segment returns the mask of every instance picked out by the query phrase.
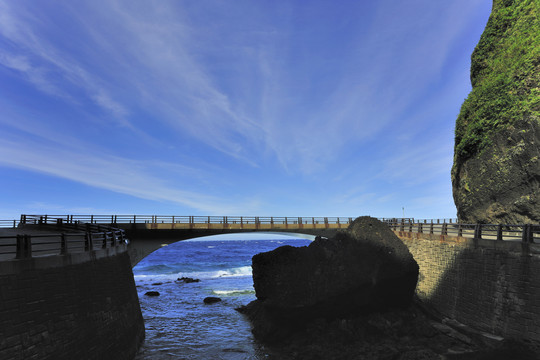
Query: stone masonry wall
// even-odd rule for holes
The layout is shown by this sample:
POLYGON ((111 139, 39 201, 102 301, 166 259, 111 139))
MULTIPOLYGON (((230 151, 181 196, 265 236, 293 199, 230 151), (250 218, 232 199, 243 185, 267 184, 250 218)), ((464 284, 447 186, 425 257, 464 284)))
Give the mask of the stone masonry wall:
POLYGON ((454 319, 475 329, 505 337, 540 341, 540 245, 516 242, 465 239, 461 237, 454 237, 424 234, 396 233, 408 247, 420 267, 419 282, 417 286, 417 295, 424 302, 446 317, 454 319))
POLYGON ((129 255, 125 250, 102 254, 95 252, 10 261, 0 264, 0 359, 71 359, 133 359, 144 337, 144 325, 130 263, 129 255))

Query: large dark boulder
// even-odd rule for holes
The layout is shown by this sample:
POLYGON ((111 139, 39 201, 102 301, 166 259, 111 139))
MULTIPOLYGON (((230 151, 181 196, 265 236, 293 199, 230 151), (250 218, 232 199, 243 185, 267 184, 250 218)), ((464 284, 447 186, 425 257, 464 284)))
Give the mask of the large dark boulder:
POLYGON ((384 223, 369 217, 359 217, 345 230, 332 239, 318 238, 308 246, 299 248, 284 246, 273 251, 255 255, 252 260, 253 277, 257 300, 248 305, 244 310, 252 318, 254 335, 268 341, 277 340, 301 328, 309 321, 319 318, 331 319, 336 318, 349 318, 366 312, 383 310, 393 307, 407 307, 413 298, 418 276, 418 266, 406 247, 384 223))

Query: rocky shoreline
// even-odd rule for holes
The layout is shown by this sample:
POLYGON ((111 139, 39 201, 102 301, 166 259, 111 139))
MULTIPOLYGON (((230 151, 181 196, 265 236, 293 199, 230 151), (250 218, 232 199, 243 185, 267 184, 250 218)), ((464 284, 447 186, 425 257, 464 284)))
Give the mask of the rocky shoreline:
POLYGON ((538 350, 533 345, 522 342, 502 339, 489 342, 482 338, 463 333, 428 316, 420 305, 416 302, 408 309, 393 309, 383 312, 377 312, 346 319, 337 319, 329 321, 322 318, 314 320, 307 325, 304 331, 298 332, 277 344, 264 344, 264 351, 270 359, 296 360, 301 359, 326 360, 330 359, 401 360, 432 360, 436 359, 461 360, 504 360, 511 359, 528 360, 539 359, 538 350))
POLYGON ((450 326, 428 309, 414 296, 418 275, 418 265, 406 247, 384 223, 369 217, 360 217, 333 239, 318 238, 307 247, 297 248, 286 246, 268 252, 255 255, 252 260, 254 286, 257 299, 237 310, 249 318, 255 338, 263 345, 265 353, 272 359, 386 359, 390 360, 435 359, 539 359, 539 350, 534 344, 487 337, 459 326, 450 326))

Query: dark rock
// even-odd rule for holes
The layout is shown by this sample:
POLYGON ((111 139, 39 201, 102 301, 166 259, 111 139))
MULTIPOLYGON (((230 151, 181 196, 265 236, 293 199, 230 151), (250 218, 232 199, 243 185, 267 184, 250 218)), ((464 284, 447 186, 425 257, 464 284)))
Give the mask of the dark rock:
POLYGON ((398 360, 427 360, 440 359, 440 357, 435 352, 430 349, 417 349, 419 350, 415 350, 407 351, 401 354, 398 358, 398 360))
POLYGON ((455 146, 452 173, 453 194, 459 220, 465 223, 515 224, 540 222, 540 107, 538 92, 540 85, 540 53, 538 44, 540 40, 540 31, 531 32, 531 24, 539 22, 539 14, 536 1, 522 0, 509 1, 494 0, 492 13, 480 40, 472 55, 471 62, 471 81, 473 89, 463 104, 455 128, 455 146))
POLYGON ((157 291, 149 291, 144 294, 147 296, 153 297, 157 296, 160 296, 160 293, 157 291))
POLYGON ((206 304, 213 304, 222 301, 221 298, 215 297, 207 297, 202 301, 206 304))
POLYGON ((353 318, 328 320, 320 318, 309 322, 306 326, 305 331, 297 332, 275 344, 264 344, 265 348, 271 359, 289 360, 302 359, 367 359, 371 360, 448 359, 478 359, 471 356, 480 349, 474 344, 464 344, 432 327, 433 323, 416 304, 406 309, 394 309, 383 312, 367 313, 353 318))
POLYGON ((151 284, 154 286, 158 286, 163 284, 164 283, 159 282, 151 284))
POLYGON ((176 280, 182 282, 187 283, 191 283, 200 282, 200 279, 196 279, 188 277, 181 277, 183 278, 179 278, 176 280))
POLYGON ((333 319, 350 317, 371 311, 387 309, 391 307, 407 307, 412 301, 418 276, 418 266, 405 246, 386 225, 376 219, 368 217, 356 218, 349 228, 332 239, 318 238, 307 247, 296 248, 289 246, 284 246, 269 252, 255 255, 252 260, 253 277, 257 300, 242 309, 252 319, 254 336, 266 341, 278 341, 291 333, 305 328, 305 324, 317 318, 333 319))

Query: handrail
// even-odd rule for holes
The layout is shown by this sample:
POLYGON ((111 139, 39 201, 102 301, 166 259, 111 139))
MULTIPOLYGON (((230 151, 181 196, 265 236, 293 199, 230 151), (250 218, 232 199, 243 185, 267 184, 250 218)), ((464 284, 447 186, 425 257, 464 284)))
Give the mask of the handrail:
POLYGON ((164 215, 37 215, 23 214, 21 217, 21 223, 28 224, 44 224, 55 223, 60 219, 64 223, 114 224, 125 224, 152 223, 150 224, 165 223, 196 224, 232 224, 236 223, 255 224, 308 224, 312 223, 349 224, 354 219, 349 217, 299 217, 245 216, 186 216, 164 215))
MULTIPOLYGON (((353 217, 285 217, 263 216, 210 216, 146 215, 64 215, 42 215, 22 214, 20 222, 24 224, 44 224, 55 223, 60 219, 63 224, 87 223, 94 224, 154 224, 165 223, 188 224, 236 224, 240 223, 249 224, 277 224, 281 225, 290 224, 334 224, 346 225, 350 224, 354 219, 353 217)), ((379 218, 379 220, 389 223, 396 221, 408 223, 415 223, 415 218, 379 218)), ((448 220, 452 223, 453 219, 438 219, 437 221, 444 221, 448 220)))
MULTIPOLYGON (((78 226, 81 224, 65 224, 57 219, 55 220, 55 229, 60 231, 57 233, 42 233, 32 234, 24 233, 24 228, 21 228, 18 234, 0 236, 0 260, 24 259, 36 256, 51 255, 63 255, 63 254, 97 250, 115 247, 119 245, 128 243, 124 230, 109 226, 86 224, 83 226, 78 226)), ((16 228, 16 221, 11 221, 12 228, 16 228)), ((8 222, 0 220, 0 226, 8 222)), ((26 224, 21 216, 21 224, 26 224)), ((50 223, 42 223, 41 225, 50 225, 50 223)))
MULTIPOLYGON (((62 230, 62 234, 44 235, 0 236, 0 255, 4 254, 2 248, 12 247, 17 257, 31 255, 24 252, 26 248, 32 249, 32 244, 27 245, 28 239, 50 236, 57 238, 56 243, 60 244, 60 252, 68 250, 67 239, 79 237, 79 240, 72 240, 69 249, 77 247, 76 242, 84 243, 85 251, 93 249, 97 246, 106 247, 109 240, 113 246, 118 239, 125 240, 125 232, 114 225, 121 224, 188 224, 190 229, 196 225, 207 225, 209 229, 211 224, 234 225, 254 225, 258 229, 285 228, 289 225, 304 228, 334 225, 345 228, 354 220, 350 217, 287 217, 225 216, 185 216, 163 215, 32 215, 22 214, 18 225, 32 224, 49 226, 53 225, 62 230), (16 240, 9 243, 6 239, 16 240), (66 231, 76 232, 74 235, 66 231)), ((472 224, 460 223, 455 219, 378 218, 388 224, 392 230, 413 233, 423 233, 471 238, 477 240, 481 239, 501 241, 517 241, 528 243, 540 242, 540 225, 534 224, 472 224)), ((0 226, 16 227, 16 220, 0 220, 0 226)), ((37 246, 44 246, 42 241, 37 246)))
POLYGON ((18 220, 0 220, 0 228, 16 228, 19 222, 18 220))
POLYGON ((396 231, 414 233, 424 233, 436 235, 445 235, 462 237, 477 240, 512 241, 516 242, 531 243, 540 242, 540 224, 470 224, 451 222, 436 223, 432 221, 430 222, 417 222, 413 223, 397 222, 392 222, 388 224, 392 230, 396 231))

